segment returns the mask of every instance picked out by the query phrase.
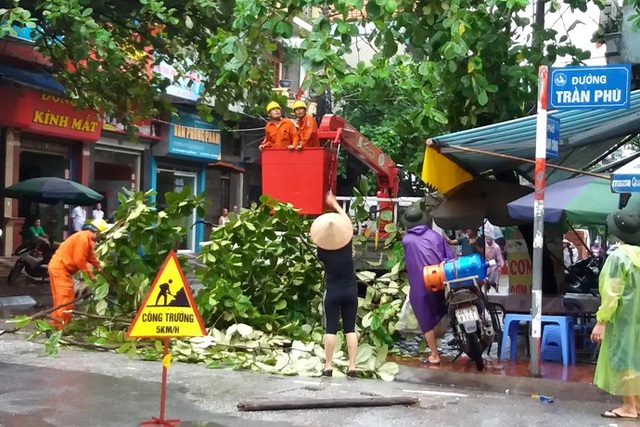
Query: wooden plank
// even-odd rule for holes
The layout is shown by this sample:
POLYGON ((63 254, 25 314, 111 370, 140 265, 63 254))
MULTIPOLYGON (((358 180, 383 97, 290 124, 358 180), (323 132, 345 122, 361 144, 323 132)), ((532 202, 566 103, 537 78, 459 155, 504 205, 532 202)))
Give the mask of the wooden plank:
POLYGON ((392 406, 397 405, 408 406, 418 404, 419 398, 408 396, 377 396, 375 397, 340 398, 306 399, 284 400, 256 400, 239 402, 237 405, 238 410, 243 411, 266 411, 285 410, 308 409, 333 408, 360 407, 392 406))

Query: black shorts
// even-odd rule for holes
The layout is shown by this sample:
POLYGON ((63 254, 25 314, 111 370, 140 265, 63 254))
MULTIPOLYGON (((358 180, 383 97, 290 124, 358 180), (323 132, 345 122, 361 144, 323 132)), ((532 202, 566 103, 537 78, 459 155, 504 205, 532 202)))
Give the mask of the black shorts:
POLYGON ((342 318, 343 332, 348 333, 355 332, 355 327, 358 304, 357 286, 350 287, 346 288, 328 288, 325 292, 323 299, 323 305, 326 334, 336 334, 338 330, 340 318, 342 318))

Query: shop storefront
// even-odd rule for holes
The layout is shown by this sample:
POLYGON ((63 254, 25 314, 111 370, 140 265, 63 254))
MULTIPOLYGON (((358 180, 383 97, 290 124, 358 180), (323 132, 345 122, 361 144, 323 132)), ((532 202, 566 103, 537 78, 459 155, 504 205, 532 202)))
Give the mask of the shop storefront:
POLYGON ((91 155, 91 170, 90 183, 91 188, 102 194, 104 198, 101 203, 102 209, 105 213, 105 218, 109 218, 119 206, 118 195, 123 189, 138 191, 144 188, 148 183, 143 181, 145 166, 149 161, 152 143, 160 138, 157 126, 149 121, 138 126, 137 141, 129 141, 123 126, 115 120, 110 118, 105 118, 102 128, 103 132, 93 148, 91 155))
MULTIPOLYGON (((150 177, 150 186, 157 191, 157 205, 160 210, 166 205, 165 193, 183 191, 186 187, 195 195, 205 191, 206 183, 206 167, 209 162, 218 160, 220 156, 220 133, 215 123, 211 123, 201 120, 194 108, 180 107, 177 118, 170 123, 168 132, 162 138, 152 149, 152 156, 149 169, 150 177)), ((198 219, 195 210, 190 217, 184 221, 183 227, 188 230, 187 235, 180 249, 195 252, 200 250, 199 243, 204 240, 204 227, 201 223, 193 226, 198 219)))
MULTIPOLYGON (((94 112, 87 110, 76 110, 69 99, 64 98, 21 86, 2 86, 0 90, 0 125, 3 129, 2 150, 4 157, 4 187, 30 178, 51 176, 72 179, 85 185, 89 185, 90 153, 91 146, 99 139, 101 122, 94 112)), ((9 255, 21 242, 20 233, 26 220, 39 217, 47 233, 55 240, 61 240, 65 237, 67 207, 61 204, 55 205, 45 205, 9 199, 5 199, 3 206, 3 225, 5 236, 2 254, 9 255)))

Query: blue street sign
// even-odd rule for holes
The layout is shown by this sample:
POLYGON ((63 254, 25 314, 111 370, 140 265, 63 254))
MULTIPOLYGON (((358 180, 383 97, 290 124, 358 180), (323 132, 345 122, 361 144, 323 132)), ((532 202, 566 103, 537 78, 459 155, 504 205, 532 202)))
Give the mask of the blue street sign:
POLYGON ((549 109, 630 109, 630 92, 631 70, 630 64, 617 64, 608 66, 576 66, 557 68, 551 68, 549 79, 549 109))
POLYGON ((612 173, 611 180, 611 188, 613 192, 620 193, 636 193, 640 192, 640 158, 636 158, 636 159, 628 163, 612 173))
POLYGON ((552 116, 547 116, 547 126, 546 149, 546 154, 547 158, 558 158, 559 154, 560 128, 560 119, 552 116))

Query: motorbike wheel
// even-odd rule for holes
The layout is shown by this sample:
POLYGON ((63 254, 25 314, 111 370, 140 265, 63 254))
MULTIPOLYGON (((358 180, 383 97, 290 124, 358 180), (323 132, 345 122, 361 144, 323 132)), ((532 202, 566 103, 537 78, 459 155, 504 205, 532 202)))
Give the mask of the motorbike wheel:
POLYGON ((467 354, 470 358, 474 360, 476 367, 478 371, 484 371, 484 361, 482 357, 482 348, 480 342, 476 333, 466 333, 467 349, 467 354))
POLYGON ((18 260, 11 270, 7 278, 7 284, 12 287, 20 276, 24 268, 24 264, 22 261, 18 260))

